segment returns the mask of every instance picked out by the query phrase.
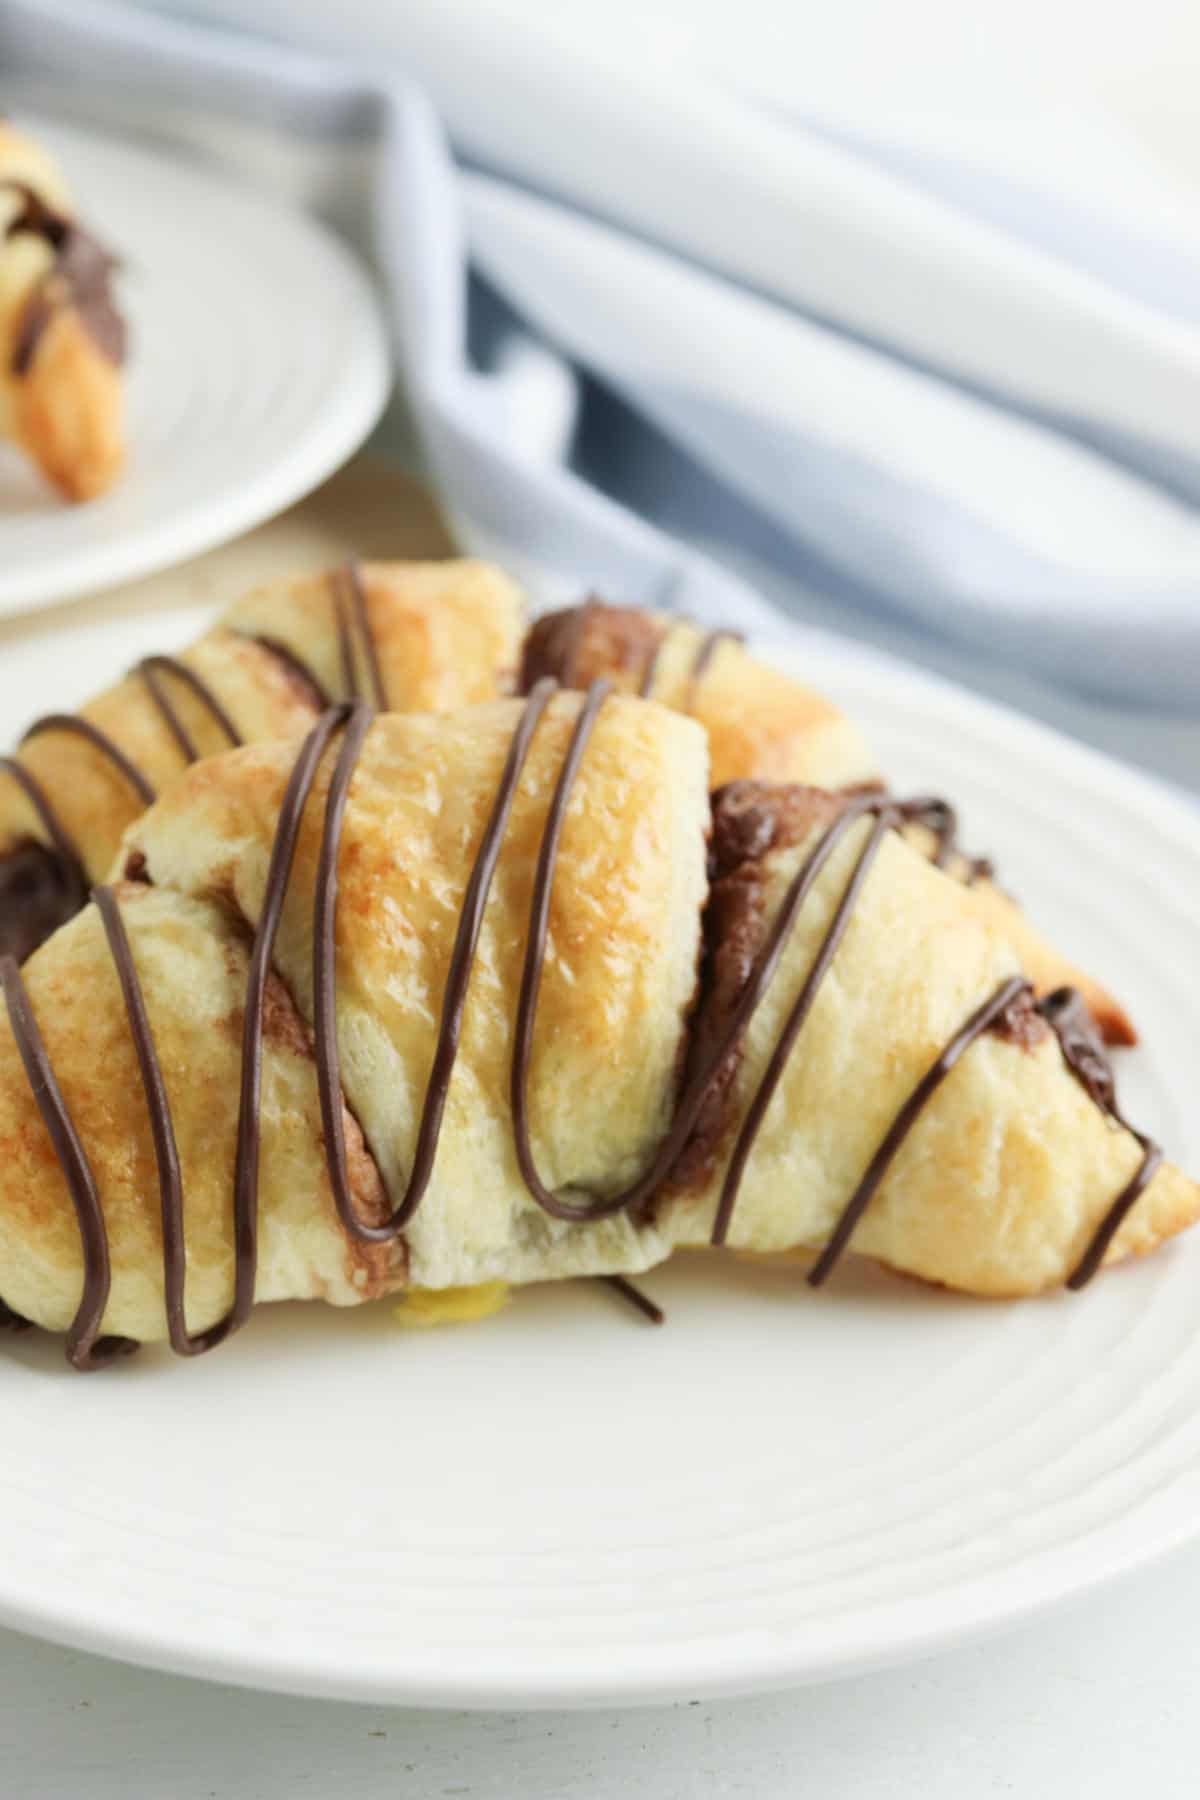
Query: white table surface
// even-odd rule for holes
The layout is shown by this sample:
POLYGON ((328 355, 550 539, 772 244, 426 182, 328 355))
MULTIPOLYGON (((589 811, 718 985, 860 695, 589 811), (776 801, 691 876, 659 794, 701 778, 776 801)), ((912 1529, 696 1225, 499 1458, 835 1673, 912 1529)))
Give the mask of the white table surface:
POLYGON ((496 1715, 382 1710, 265 1696, 135 1671, 0 1633, 0 1789, 17 1800, 387 1800, 457 1796, 464 1800, 606 1800, 610 1796, 659 1800, 816 1797, 826 1800, 987 1800, 992 1797, 1182 1800, 1197 1793, 1197 1679, 1200 1675, 1200 1555, 1200 1549, 1002 1639, 913 1667, 825 1687, 742 1701, 616 1713, 496 1715))

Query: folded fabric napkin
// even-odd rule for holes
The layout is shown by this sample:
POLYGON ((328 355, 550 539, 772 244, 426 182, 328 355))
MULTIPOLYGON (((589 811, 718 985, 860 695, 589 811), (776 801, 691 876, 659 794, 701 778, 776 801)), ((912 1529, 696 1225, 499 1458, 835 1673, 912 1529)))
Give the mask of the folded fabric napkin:
POLYGON ((769 631, 781 628, 761 589, 798 615, 912 653, 1200 786, 1200 214, 1109 143, 1094 146, 1095 186, 1026 141, 1020 155, 899 140, 770 111, 660 57, 619 64, 445 0, 438 8, 318 7, 310 0, 258 0, 252 37, 234 0, 203 0, 204 23, 84 0, 0 0, 0 65, 8 82, 69 90, 72 113, 185 141, 321 209, 368 248, 390 283, 402 384, 443 502, 459 537, 555 592, 587 586, 769 631))

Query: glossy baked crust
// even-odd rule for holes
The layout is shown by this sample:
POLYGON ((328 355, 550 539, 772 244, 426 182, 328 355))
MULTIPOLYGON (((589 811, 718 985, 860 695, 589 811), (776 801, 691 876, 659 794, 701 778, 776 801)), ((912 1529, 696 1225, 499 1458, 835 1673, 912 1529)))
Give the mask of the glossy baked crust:
POLYGON ((67 281, 58 273, 56 248, 39 232, 13 228, 24 207, 19 183, 60 216, 70 221, 73 209, 59 171, 39 147, 8 123, 0 122, 0 432, 21 448, 68 500, 82 501, 103 493, 116 481, 124 462, 123 403, 121 366, 88 328, 67 281), (20 355, 21 340, 28 330, 31 306, 41 307, 46 315, 28 359, 20 355))

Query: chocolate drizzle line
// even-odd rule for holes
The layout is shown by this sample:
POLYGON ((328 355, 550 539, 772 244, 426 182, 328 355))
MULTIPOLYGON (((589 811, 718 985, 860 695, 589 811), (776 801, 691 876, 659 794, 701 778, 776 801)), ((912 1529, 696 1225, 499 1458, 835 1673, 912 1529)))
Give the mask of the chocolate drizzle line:
POLYGON ((692 711, 699 687, 722 643, 729 642, 739 645, 744 644, 744 633, 729 629, 713 629, 705 635, 696 651, 689 675, 683 710, 688 713, 692 711))
MULTIPOLYGON (((145 658, 131 671, 140 681, 188 765, 200 759, 200 751, 168 691, 165 676, 186 685, 234 748, 245 742, 216 692, 194 669, 177 657, 157 653, 145 658)), ((336 627, 349 697, 357 696, 353 632, 357 629, 375 692, 382 709, 386 699, 382 666, 356 564, 332 575, 336 627)), ((86 904, 87 886, 82 849, 58 815, 43 784, 12 756, 0 756, 0 773, 9 773, 20 785, 38 817, 73 895, 72 912, 86 904)), ((156 790, 146 775, 111 736, 82 716, 54 712, 37 719, 25 732, 20 743, 52 731, 63 731, 84 738, 118 770, 146 808, 156 801, 156 790)), ((306 663, 288 646, 267 636, 248 639, 281 663, 310 690, 315 705, 324 711, 331 704, 328 694, 306 663)))
MULTIPOLYGON (((182 1181, 168 1099, 131 948, 112 890, 94 893, 120 982, 143 1084, 159 1173, 167 1318, 172 1349, 189 1356, 212 1349, 244 1324, 254 1302, 257 1267, 262 1052, 266 985, 303 817, 323 756, 337 733, 345 731, 327 791, 314 898, 313 969, 315 1057, 328 1172, 339 1216, 350 1236, 375 1243, 395 1238, 414 1215, 429 1184, 458 1048, 470 977, 490 889, 524 765, 557 684, 550 678, 536 683, 515 728, 493 805, 468 880, 447 975, 438 1032, 409 1179, 401 1201, 381 1226, 363 1222, 353 1205, 344 1139, 340 1059, 336 1028, 336 926, 339 853, 350 786, 373 716, 362 702, 340 704, 323 715, 300 749, 282 798, 250 963, 244 1021, 234 1193, 235 1292, 229 1313, 204 1333, 188 1335, 184 1314, 185 1254, 182 1181)), ((643 1174, 619 1194, 570 1201, 544 1187, 532 1159, 527 1092, 537 1000, 546 953, 551 893, 562 830, 584 752, 610 687, 602 680, 589 688, 575 721, 545 820, 536 867, 510 1068, 514 1139, 523 1179, 533 1199, 555 1218, 584 1222, 636 1210, 660 1186, 680 1157, 709 1092, 778 969, 795 918, 833 852, 855 823, 869 815, 874 823, 743 1123, 720 1197, 712 1241, 724 1242, 747 1158, 795 1038, 844 937, 854 906, 887 831, 930 812, 930 801, 895 802, 885 795, 855 795, 824 832, 794 877, 728 1021, 678 1098, 670 1124, 643 1174)), ((35 1098, 66 1178, 80 1227, 84 1264, 83 1296, 68 1336, 68 1359, 80 1370, 96 1367, 129 1348, 128 1341, 98 1337, 111 1283, 107 1228, 94 1174, 62 1096, 16 963, 4 957, 0 970, 9 1019, 35 1098)), ((809 1278, 814 1285, 826 1278, 924 1106, 967 1049, 1032 995, 1023 977, 1003 983, 953 1037, 896 1116, 809 1278)), ((1077 996, 1067 989, 1041 1005, 1070 1066, 1097 1104, 1122 1125, 1105 1060, 1077 996)), ((1141 1167, 1110 1208, 1067 1285, 1082 1288, 1095 1273, 1115 1232, 1158 1166, 1158 1148, 1139 1135, 1145 1153, 1141 1167)), ((606 1278, 653 1319, 658 1310, 623 1277, 606 1278)))
POLYGON ((53 712, 37 720, 27 729, 20 741, 21 745, 50 731, 71 733, 84 738, 110 761, 124 777, 137 794, 144 807, 152 805, 156 798, 156 791, 142 772, 111 737, 90 721, 80 716, 53 712))
POLYGON ((598 1278, 611 1287, 641 1313, 651 1323, 659 1327, 665 1323, 665 1315, 662 1309, 629 1279, 620 1275, 609 1275, 598 1278))
POLYGON ((841 1214, 830 1239, 807 1279, 814 1288, 822 1284, 847 1246, 858 1223, 925 1106, 967 1049, 999 1020, 1014 1003, 1033 992, 1028 981, 1015 976, 1006 982, 970 1017, 948 1043, 896 1115, 852 1197, 841 1214))
POLYGON ((200 752, 184 725, 178 712, 159 679, 159 673, 168 673, 186 685, 202 704, 224 733, 232 747, 240 747, 244 741, 211 687, 187 665, 173 656, 158 654, 145 658, 134 671, 142 680, 152 700, 188 763, 199 760, 200 752))
MULTIPOLYGON (((699 686, 721 643, 727 641, 742 645, 745 641, 743 632, 721 627, 707 632, 696 648, 686 680, 684 700, 678 710, 688 715, 692 712, 699 686)), ((672 624, 679 621, 671 621, 665 627, 659 641, 646 661, 637 691, 640 698, 651 698, 655 686, 664 650, 670 635, 672 624)))
POLYGON ((184 1312, 186 1267, 181 1169, 170 1106, 129 939, 112 889, 98 886, 92 893, 103 923, 122 992, 145 1093, 159 1178, 163 1248, 165 1306, 171 1348, 181 1356, 194 1355, 213 1346, 225 1332, 220 1325, 195 1337, 187 1333, 184 1312))
POLYGON ((1143 1159, 1131 1179, 1115 1200, 1080 1263, 1067 1282, 1067 1287, 1078 1291, 1098 1272, 1108 1247, 1128 1213, 1153 1178, 1163 1160, 1161 1147, 1129 1123, 1118 1107, 1112 1070, 1081 993, 1067 986, 1054 991, 1040 1002, 1037 1010, 1056 1032, 1065 1061, 1093 1101, 1141 1144, 1143 1159))
POLYGON ((328 691, 306 662, 283 641, 270 636, 256 635, 247 639, 276 659, 295 680, 311 690, 311 697, 320 711, 326 710, 334 702, 328 691))
POLYGON ((79 1224, 84 1260, 84 1287, 81 1301, 67 1338, 67 1358, 78 1370, 92 1370, 126 1350, 129 1340, 100 1338, 100 1326, 112 1282, 107 1230, 94 1174, 63 1098, 15 961, 8 957, 0 960, 0 973, 10 1025, 41 1115, 67 1180, 79 1224))
POLYGON ((387 693, 375 638, 371 627, 367 602, 359 565, 354 561, 331 573, 330 586, 340 651, 344 687, 348 699, 362 698, 356 667, 355 634, 361 644, 370 676, 375 708, 380 711, 388 711, 387 693))
MULTIPOLYGON (((157 710, 189 763, 199 760, 199 752, 158 676, 166 672, 188 685, 235 747, 244 742, 215 693, 190 667, 170 655, 152 655, 137 665, 133 673, 141 678, 157 710)), ((113 738, 83 716, 52 712, 31 724, 19 741, 23 744, 52 730, 82 736, 117 768, 147 808, 157 797, 152 783, 113 738)), ((65 857, 81 863, 78 849, 56 817, 44 790, 13 758, 0 758, 0 766, 16 777, 35 806, 58 852, 65 857)))

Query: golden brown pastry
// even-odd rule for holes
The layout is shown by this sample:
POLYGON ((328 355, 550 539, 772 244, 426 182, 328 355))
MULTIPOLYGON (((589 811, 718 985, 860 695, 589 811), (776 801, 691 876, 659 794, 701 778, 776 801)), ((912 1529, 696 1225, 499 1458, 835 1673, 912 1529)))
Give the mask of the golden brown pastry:
POLYGON ((1102 1057, 1069 1002, 1036 1009, 1013 952, 968 896, 899 837, 886 801, 759 787, 719 798, 713 832, 704 735, 693 721, 629 697, 556 693, 544 683, 529 697, 450 714, 377 717, 364 706, 327 713, 303 745, 257 745, 197 764, 127 834, 117 883, 18 970, 4 963, 0 1034, 0 1297, 18 1314, 70 1335, 73 1358, 86 1367, 101 1332, 204 1350, 245 1320, 256 1298, 321 1297, 342 1305, 385 1292, 471 1289, 577 1275, 636 1273, 711 1237, 760 1252, 835 1246, 846 1204, 861 1206, 850 1247, 934 1280, 985 1293, 1030 1293, 1157 1243, 1197 1217, 1200 1192, 1118 1122, 1102 1057), (829 964, 771 1099, 762 1081, 785 1015, 822 959, 829 964), (760 1106, 765 1113, 736 1195, 725 1180, 736 1145, 760 1106), (906 1113, 908 1127, 864 1200, 860 1190, 906 1113), (718 880, 706 907, 709 848, 718 880), (776 975, 759 958, 777 940, 776 975))
POLYGON ((751 655, 734 632, 706 632, 686 619, 596 601, 542 616, 532 624, 526 641, 522 671, 523 692, 544 676, 552 676, 567 687, 584 688, 595 679, 608 678, 616 689, 654 699, 699 721, 709 737, 712 787, 747 776, 837 789, 879 782, 879 766, 858 730, 830 701, 751 655))
POLYGON ((106 491, 118 476, 124 459, 121 367, 125 352, 125 328, 110 291, 115 259, 77 222, 63 180, 49 157, 10 124, 0 121, 0 353, 3 357, 0 385, 0 433, 18 445, 68 500, 88 500, 106 491))
POLYGON ((328 700, 361 692, 374 703, 398 709, 445 709, 491 698, 511 685, 519 656, 524 604, 518 588, 496 569, 473 561, 369 564, 273 582, 245 595, 179 659, 154 658, 84 707, 76 720, 57 715, 23 742, 15 762, 0 758, 0 949, 22 958, 83 904, 89 884, 107 874, 123 831, 185 763, 240 742, 295 735, 309 729, 328 700))
MULTIPOLYGON (((881 781, 878 767, 856 728, 825 699, 749 654, 734 633, 702 631, 686 620, 592 600, 535 621, 526 642, 522 682, 525 691, 539 676, 552 675, 567 686, 580 687, 603 675, 624 691, 640 693, 696 718, 710 735, 713 788, 744 779, 801 783, 831 789, 865 786, 881 781)), ((1046 941, 1011 897, 991 879, 990 865, 962 855, 956 848, 953 810, 939 803, 939 826, 910 821, 905 830, 926 854, 937 857, 949 875, 973 888, 977 904, 1014 943, 1023 969, 1043 994, 1065 984, 1079 988, 1109 1043, 1136 1043, 1135 1027, 1116 998, 1046 941)))

